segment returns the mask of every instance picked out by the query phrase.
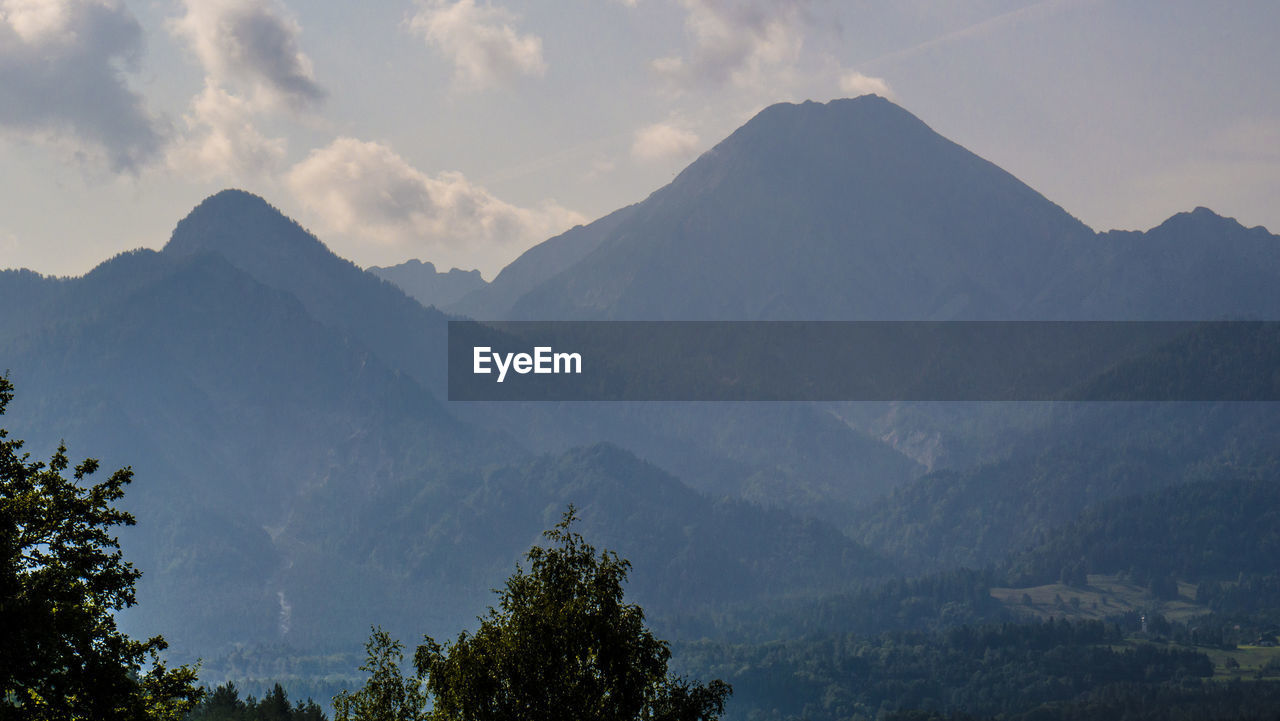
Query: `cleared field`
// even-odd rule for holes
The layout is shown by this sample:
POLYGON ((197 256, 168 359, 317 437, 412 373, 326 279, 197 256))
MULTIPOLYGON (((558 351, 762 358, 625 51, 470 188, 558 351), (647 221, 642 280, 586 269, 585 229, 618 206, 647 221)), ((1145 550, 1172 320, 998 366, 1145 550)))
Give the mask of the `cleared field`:
POLYGON ((1262 679, 1273 680, 1280 680, 1280 647, 1242 646, 1230 650, 1223 650, 1200 648, 1196 649, 1208 655, 1215 665, 1215 678, 1223 680, 1239 679, 1244 680, 1262 679), (1229 658, 1239 664, 1238 668, 1230 667, 1229 658))
POLYGON ((992 588, 991 595, 1016 613, 1030 617, 1096 619, 1120 613, 1144 610, 1158 612, 1171 620, 1181 621, 1210 612, 1207 608, 1194 602, 1196 585, 1180 582, 1178 600, 1162 601, 1154 598, 1142 587, 1116 575, 1088 575, 1088 587, 1074 587, 1063 584, 1054 584, 1025 588, 992 588))

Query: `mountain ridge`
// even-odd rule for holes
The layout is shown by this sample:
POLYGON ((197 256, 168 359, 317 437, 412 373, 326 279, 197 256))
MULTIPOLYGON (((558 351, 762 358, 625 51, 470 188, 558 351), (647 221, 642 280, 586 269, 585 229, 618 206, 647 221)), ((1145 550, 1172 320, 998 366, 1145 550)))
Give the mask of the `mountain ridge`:
POLYGON ((1009 173, 931 130, 922 120, 882 97, 770 105, 641 202, 531 248, 483 288, 448 309, 484 319, 874 319, 1212 319, 1240 315, 1280 317, 1280 300, 1264 292, 1266 284, 1280 281, 1280 243, 1262 227, 1246 228, 1203 207, 1175 215, 1148 231, 1095 231, 1009 173), (1214 249, 1229 246, 1242 253, 1215 259, 1222 272, 1195 276, 1214 249), (1204 291, 1178 302, 1188 285, 1204 291), (1189 234, 1192 240, 1171 246, 1165 241, 1189 234), (1225 278, 1248 277, 1238 288, 1225 278), (1172 246, 1174 257, 1160 255, 1172 246))

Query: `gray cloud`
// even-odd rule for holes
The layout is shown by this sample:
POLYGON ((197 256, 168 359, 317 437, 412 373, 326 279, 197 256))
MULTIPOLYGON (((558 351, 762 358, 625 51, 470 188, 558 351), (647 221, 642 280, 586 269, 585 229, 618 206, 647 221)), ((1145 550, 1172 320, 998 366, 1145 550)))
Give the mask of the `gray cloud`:
POLYGON ((189 133, 170 147, 168 155, 170 167, 186 174, 207 178, 219 177, 235 179, 264 177, 278 170, 284 159, 287 147, 286 138, 267 138, 254 126, 252 109, 249 103, 214 85, 207 85, 204 91, 192 101, 190 111, 184 117, 189 133))
POLYGON ((695 133, 674 123, 664 122, 650 125, 640 129, 635 134, 631 150, 633 157, 645 161, 663 161, 675 159, 686 159, 697 150, 700 140, 695 133))
POLYGON ((790 70, 803 46, 806 15, 810 0, 678 0, 686 12, 685 28, 693 43, 692 51, 687 57, 675 56, 660 58, 653 62, 653 68, 669 80, 681 86, 731 84, 744 87, 759 85, 768 73, 790 70))
POLYGON ((130 11, 114 0, 0 0, 0 128, 42 142, 69 147, 75 154, 102 160, 115 172, 132 172, 151 161, 165 145, 166 124, 149 110, 142 96, 127 85, 125 73, 136 70, 144 48, 142 28, 130 11))
POLYGON ((504 9, 488 5, 477 6, 474 0, 426 0, 421 3, 418 11, 409 21, 409 27, 423 37, 454 64, 456 83, 472 91, 499 85, 511 85, 520 75, 541 76, 547 67, 542 54, 542 40, 535 35, 518 33, 513 27, 514 16, 504 9))
POLYGON ((298 39, 301 31, 296 22, 286 16, 282 7, 273 2, 257 2, 253 0, 185 0, 187 14, 173 24, 177 33, 187 38, 213 84, 223 86, 239 83, 252 93, 256 103, 263 105, 283 105, 294 110, 309 109, 319 104, 327 94, 315 79, 310 59, 301 51, 298 39))
POLYGON ((454 171, 430 176, 416 169, 386 145, 340 137, 327 146, 314 150, 286 174, 286 183, 297 199, 328 228, 360 242, 362 256, 385 248, 388 258, 427 257, 443 265, 478 265, 487 272, 497 271, 514 250, 520 250, 586 220, 583 216, 549 201, 538 208, 519 207, 504 201, 454 171))
POLYGON ((889 98, 894 98, 893 91, 883 78, 868 76, 856 71, 851 70, 843 73, 839 79, 839 86, 842 92, 852 97, 867 94, 874 94, 889 98))

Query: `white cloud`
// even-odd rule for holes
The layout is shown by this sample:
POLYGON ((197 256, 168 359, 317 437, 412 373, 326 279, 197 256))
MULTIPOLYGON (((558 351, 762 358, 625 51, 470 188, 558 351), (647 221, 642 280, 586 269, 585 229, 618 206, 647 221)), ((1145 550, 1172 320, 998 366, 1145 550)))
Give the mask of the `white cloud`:
POLYGON ((314 108, 325 98, 326 92, 315 80, 311 61, 300 49, 299 38, 301 30, 297 23, 286 15, 283 7, 273 0, 184 0, 186 14, 172 24, 175 32, 189 41, 212 83, 222 87, 242 86, 259 106, 266 107, 283 106, 296 111, 314 108))
POLYGON ((690 57, 673 56, 656 59, 652 64, 653 70, 679 86, 686 87, 702 84, 716 86, 727 84, 743 87, 758 86, 769 74, 789 72, 798 58, 804 42, 804 25, 808 0, 678 0, 686 12, 685 27, 694 44, 690 57))
POLYGON ((856 71, 846 71, 840 77, 839 84, 842 92, 852 97, 868 94, 874 94, 887 98, 893 98, 893 93, 887 82, 880 78, 868 76, 856 71))
POLYGON ((190 135, 170 149, 169 160, 173 169, 207 178, 239 179, 261 177, 279 169, 284 159, 287 144, 284 138, 266 138, 253 125, 253 111, 249 103, 214 85, 207 85, 204 91, 193 99, 190 112, 184 116, 190 135))
POLYGON ((453 63, 455 69, 454 82, 467 89, 478 90, 501 85, 509 85, 522 76, 542 76, 546 71, 541 38, 532 34, 519 34, 512 25, 516 18, 507 10, 487 4, 478 6, 474 0, 424 0, 416 13, 409 21, 410 28, 419 33, 433 46, 453 63))
POLYGON ((588 180, 595 180, 607 176, 615 171, 617 167, 617 163, 613 159, 602 156, 598 156, 592 161, 588 170, 584 173, 583 177, 588 180))
POLYGON ((689 157, 698 149, 699 138, 695 133, 670 123, 656 123, 645 127, 636 132, 631 150, 633 157, 645 161, 680 159, 689 157))
POLYGON ((512 250, 520 250, 586 220, 583 216, 550 202, 539 208, 522 208, 501 200, 454 171, 431 177, 419 171, 385 145, 341 137, 325 147, 316 150, 289 171, 285 181, 298 200, 332 230, 362 242, 372 242, 389 251, 377 255, 382 258, 423 257, 446 267, 451 264, 466 267, 489 264, 485 271, 496 270, 498 261, 508 261, 512 250))
POLYGON ((0 0, 0 130, 71 149, 76 155, 101 160, 115 172, 132 172, 151 161, 163 147, 167 130, 164 122, 126 82, 125 71, 136 71, 143 51, 143 30, 131 12, 116 0, 0 0))

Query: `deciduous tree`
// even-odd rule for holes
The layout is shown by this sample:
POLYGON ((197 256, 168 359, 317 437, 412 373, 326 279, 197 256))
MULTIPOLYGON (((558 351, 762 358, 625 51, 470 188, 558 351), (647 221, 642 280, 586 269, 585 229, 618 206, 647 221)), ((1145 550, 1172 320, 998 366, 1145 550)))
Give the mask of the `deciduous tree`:
MULTIPOLYGON (((199 699, 201 691, 194 686, 195 671, 189 667, 167 668, 158 655, 167 645, 160 635, 140 642, 118 631, 113 612, 136 604, 134 585, 141 573, 124 560, 112 528, 135 523, 133 516, 115 507, 132 479, 132 470, 124 467, 95 485, 87 481, 100 467, 93 458, 71 467, 65 447, 59 447, 47 464, 29 460, 21 440, 12 439, 0 428, 0 718, 45 719, 180 719, 199 699)), ((0 415, 13 397, 13 387, 7 377, 0 376, 0 415)))
POLYGON ((718 718, 732 689, 720 680, 701 685, 668 675, 669 646, 646 629, 642 608, 624 601, 624 583, 631 564, 608 550, 599 553, 571 528, 576 513, 571 506, 560 524, 544 534, 554 544, 547 548, 536 546, 527 553, 528 570, 519 567, 499 593, 498 608, 491 608, 474 634, 463 633, 443 646, 427 636, 415 655, 415 664, 434 700, 433 718, 443 721, 631 721, 642 719, 673 721, 708 721, 718 718))

